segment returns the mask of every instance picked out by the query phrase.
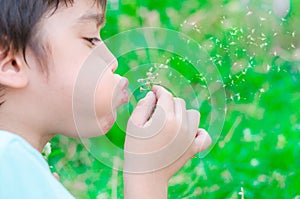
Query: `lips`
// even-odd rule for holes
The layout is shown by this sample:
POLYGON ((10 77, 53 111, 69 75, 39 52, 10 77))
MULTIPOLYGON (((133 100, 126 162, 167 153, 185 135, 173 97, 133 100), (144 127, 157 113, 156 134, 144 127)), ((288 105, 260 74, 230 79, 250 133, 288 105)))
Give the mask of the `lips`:
POLYGON ((122 78, 121 80, 122 90, 126 90, 128 86, 129 82, 127 78, 123 77, 122 78))
POLYGON ((122 94, 122 104, 125 103, 127 103, 129 100, 129 98, 127 90, 126 90, 128 86, 129 82, 127 78, 122 77, 120 81, 120 85, 122 94))

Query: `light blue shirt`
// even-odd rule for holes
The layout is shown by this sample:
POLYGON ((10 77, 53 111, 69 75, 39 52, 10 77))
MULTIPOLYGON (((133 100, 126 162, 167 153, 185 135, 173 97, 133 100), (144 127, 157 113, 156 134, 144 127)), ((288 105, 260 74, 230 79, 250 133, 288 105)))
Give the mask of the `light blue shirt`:
POLYGON ((67 199, 74 198, 55 178, 52 174, 47 163, 41 154, 22 138, 16 135, 4 131, 0 131, 0 199, 67 199))

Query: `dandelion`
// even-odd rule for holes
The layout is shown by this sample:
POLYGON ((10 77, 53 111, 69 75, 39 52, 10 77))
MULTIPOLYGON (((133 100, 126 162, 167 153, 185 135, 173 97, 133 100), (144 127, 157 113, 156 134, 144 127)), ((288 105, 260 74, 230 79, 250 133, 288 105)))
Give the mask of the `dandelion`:
MULTIPOLYGON (((158 80, 159 76, 159 70, 164 69, 168 69, 169 67, 169 66, 162 64, 158 65, 160 66, 155 65, 154 67, 150 67, 148 71, 146 73, 146 78, 141 78, 136 81, 141 84, 140 91, 147 91, 151 90, 153 85, 158 85, 162 84, 162 82, 158 80)), ((170 61, 170 59, 169 59, 165 62, 169 63, 170 61)))

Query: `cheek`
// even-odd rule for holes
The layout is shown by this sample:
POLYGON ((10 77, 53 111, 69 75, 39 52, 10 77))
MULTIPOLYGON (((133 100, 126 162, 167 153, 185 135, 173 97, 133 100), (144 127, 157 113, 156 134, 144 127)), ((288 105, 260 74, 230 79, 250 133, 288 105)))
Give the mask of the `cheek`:
POLYGON ((107 71, 102 77, 99 81, 95 96, 95 107, 98 118, 107 117, 105 116, 113 114, 115 110, 114 110, 113 106, 114 102, 114 93, 116 89, 117 81, 117 80, 114 76, 110 71, 107 71))

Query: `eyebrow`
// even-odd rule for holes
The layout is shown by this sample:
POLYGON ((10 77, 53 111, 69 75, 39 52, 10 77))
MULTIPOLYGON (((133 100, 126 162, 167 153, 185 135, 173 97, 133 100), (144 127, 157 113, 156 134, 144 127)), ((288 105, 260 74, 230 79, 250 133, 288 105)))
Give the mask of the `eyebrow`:
POLYGON ((105 18, 103 14, 101 13, 88 13, 84 15, 79 18, 78 21, 84 23, 82 22, 93 21, 96 23, 97 28, 102 27, 100 26, 104 25, 105 22, 105 18))

